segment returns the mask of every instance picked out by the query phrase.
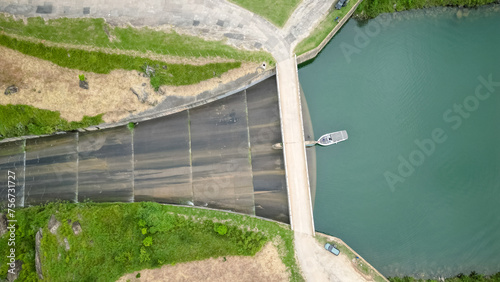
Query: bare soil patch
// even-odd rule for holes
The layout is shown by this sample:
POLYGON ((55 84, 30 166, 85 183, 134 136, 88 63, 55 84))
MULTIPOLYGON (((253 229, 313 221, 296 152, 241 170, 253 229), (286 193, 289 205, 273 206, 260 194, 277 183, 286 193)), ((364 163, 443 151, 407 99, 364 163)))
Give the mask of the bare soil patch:
POLYGON ((115 122, 132 114, 136 114, 151 108, 169 95, 184 96, 193 96, 216 87, 220 84, 229 82, 244 75, 255 71, 259 63, 243 63, 241 68, 232 70, 218 77, 194 85, 173 87, 162 86, 163 95, 155 91, 150 85, 149 78, 145 78, 136 71, 115 70, 108 74, 97 74, 60 67, 48 61, 25 55, 19 52, 0 46, 0 104, 24 104, 47 110, 57 111, 61 112, 61 117, 69 121, 80 121, 84 115, 91 116, 104 113, 103 120, 108 123, 115 122), (144 89, 148 94, 148 103, 141 103, 129 88, 137 89, 144 89), (78 75, 84 74, 89 84, 90 89, 86 90, 79 87, 78 75), (13 84, 19 87, 19 92, 8 96, 2 94, 5 89, 13 84))
POLYGON ((130 281, 289 281, 289 275, 285 266, 282 262, 275 246, 271 243, 267 243, 260 252, 253 257, 235 256, 230 256, 218 258, 212 258, 207 260, 184 263, 175 265, 166 265, 157 269, 147 269, 128 274, 117 280, 121 282, 130 281), (136 278, 137 273, 140 273, 140 279, 136 278))

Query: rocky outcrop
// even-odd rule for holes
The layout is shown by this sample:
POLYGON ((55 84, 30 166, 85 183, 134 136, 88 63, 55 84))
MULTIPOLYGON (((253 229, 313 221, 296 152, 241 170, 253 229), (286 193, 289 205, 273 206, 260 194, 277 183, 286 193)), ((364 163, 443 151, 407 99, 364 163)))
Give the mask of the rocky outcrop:
POLYGON ((136 94, 136 96, 141 103, 146 103, 149 95, 149 93, 145 91, 144 87, 138 86, 134 86, 136 87, 131 87, 130 89, 135 96, 136 94))
POLYGON ((64 240, 65 246, 65 250, 68 251, 70 250, 70 247, 68 239, 65 237, 64 240))
POLYGON ((61 223, 56 219, 54 215, 52 215, 49 221, 48 226, 49 231, 53 234, 56 234, 59 227, 60 227, 61 223))
POLYGON ((10 95, 18 92, 18 90, 19 90, 17 86, 13 85, 12 85, 8 87, 7 87, 5 91, 4 92, 5 95, 10 95))
POLYGON ((79 87, 83 89, 87 89, 87 90, 89 89, 89 85, 87 81, 83 80, 80 80, 79 83, 79 87))
POLYGON ((19 276, 20 271, 21 273, 22 267, 23 262, 19 260, 16 260, 15 263, 15 268, 13 272, 8 272, 7 277, 7 281, 12 281, 16 280, 19 276))
POLYGON ((42 267, 41 260, 41 253, 40 248, 41 240, 43 236, 41 227, 37 233, 36 232, 35 243, 35 252, 36 250, 35 257, 35 265, 37 274, 39 278, 39 279, 43 279, 42 267))
POLYGON ((72 228, 75 235, 79 235, 82 231, 81 225, 80 225, 78 221, 75 221, 74 223, 73 221, 72 228))
POLYGON ((7 234, 7 219, 5 215, 6 214, 0 213, 0 237, 2 237, 6 232, 7 234))
MULTIPOLYGON (((150 105, 151 106, 156 106, 158 102, 156 101, 151 101, 155 99, 154 98, 150 99, 151 98, 150 94, 147 90, 147 86, 144 82, 142 85, 138 85, 130 88, 132 92, 137 98, 141 103, 150 105)), ((161 96, 163 91, 160 92, 161 96)))

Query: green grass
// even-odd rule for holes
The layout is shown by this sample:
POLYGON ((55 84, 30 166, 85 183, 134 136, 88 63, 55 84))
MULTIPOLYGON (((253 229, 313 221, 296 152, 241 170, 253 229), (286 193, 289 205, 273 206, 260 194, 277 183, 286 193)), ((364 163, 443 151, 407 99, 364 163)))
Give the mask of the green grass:
POLYGON ((373 18, 382 13, 391 13, 397 11, 434 7, 439 6, 456 6, 475 7, 496 2, 496 0, 364 0, 358 7, 355 13, 355 16, 362 19, 366 19, 373 18), (396 10, 394 7, 396 4, 396 10))
POLYGON ((143 67, 145 63, 156 68, 156 78, 150 82, 156 88, 162 85, 188 85, 197 83, 228 71, 228 70, 240 67, 241 62, 214 63, 202 65, 167 64, 163 62, 144 58, 118 54, 111 54, 95 51, 89 51, 78 49, 68 49, 60 47, 50 47, 40 43, 36 43, 12 38, 4 34, 0 34, 0 45, 16 50, 24 54, 50 61, 60 66, 90 72, 106 74, 115 69, 134 70, 143 71, 143 67), (167 69, 161 67, 166 65, 167 69))
POLYGON ((346 7, 344 7, 337 11, 333 6, 330 10, 329 13, 324 20, 319 23, 319 24, 309 36, 301 41, 295 48, 295 52, 298 56, 315 48, 321 44, 321 43, 335 27, 339 23, 335 22, 335 17, 339 17, 339 22, 355 4, 358 0, 350 0, 346 7))
POLYGON ((99 124, 103 123, 102 114, 92 117, 84 116, 80 122, 69 122, 61 118, 59 112, 40 109, 26 105, 12 105, 0 105, 0 135, 0 139, 28 135, 35 135, 50 134, 59 131, 67 131, 99 124))
MULTIPOLYGON (((53 203, 43 206, 36 206, 17 210, 16 250, 17 258, 24 262, 19 281, 36 281, 36 274, 34 262, 35 252, 34 237, 39 228, 43 228, 43 236, 41 247, 44 280, 55 281, 114 281, 124 274, 147 268, 155 268, 165 264, 171 264, 231 255, 253 256, 269 240, 275 241, 279 236, 284 243, 278 246, 284 262, 291 273, 291 281, 303 281, 296 264, 293 249, 293 232, 285 225, 261 220, 246 216, 215 211, 173 206, 165 206, 154 203, 118 203, 96 204, 90 203, 70 204, 53 203), (53 213, 62 224, 56 235, 49 233, 46 224, 53 213), (72 233, 68 220, 80 222, 83 232, 77 236, 72 233), (65 251, 63 237, 67 238, 72 249, 65 251), (223 225, 214 221, 227 220, 223 225)), ((4 258, 7 254, 7 235, 0 238, 0 255, 4 258)), ((3 263, 0 267, 0 279, 6 277, 7 265, 3 263)))
POLYGON ((238 60, 273 63, 273 58, 269 53, 261 51, 251 51, 239 50, 228 45, 221 41, 207 41, 194 36, 181 35, 173 31, 168 33, 163 31, 158 31, 147 28, 138 29, 130 27, 126 28, 112 27, 102 19, 93 19, 89 18, 73 19, 63 18, 44 21, 41 17, 28 18, 26 25, 22 20, 14 20, 11 16, 0 15, 0 29, 7 33, 60 43, 94 46, 124 50, 133 50, 145 53, 149 51, 158 54, 186 57, 213 57, 232 58, 238 60), (111 42, 110 38, 114 38, 111 42))
MULTIPOLYGON (((354 259, 356 259, 357 255, 351 251, 348 247, 341 243, 328 241, 326 237, 323 236, 318 234, 316 237, 317 241, 321 243, 323 246, 326 242, 333 244, 331 245, 336 245, 337 249, 339 249, 341 253, 342 254, 346 255, 351 262, 354 259)), ((366 275, 372 277, 373 281, 381 282, 385 281, 381 276, 368 265, 361 259, 357 259, 356 262, 356 266, 359 271, 366 275)))
POLYGON ((279 27, 283 27, 293 12, 297 7, 302 0, 275 0, 271 1, 265 0, 229 0, 232 2, 250 11, 263 17, 268 20, 275 25, 279 27))

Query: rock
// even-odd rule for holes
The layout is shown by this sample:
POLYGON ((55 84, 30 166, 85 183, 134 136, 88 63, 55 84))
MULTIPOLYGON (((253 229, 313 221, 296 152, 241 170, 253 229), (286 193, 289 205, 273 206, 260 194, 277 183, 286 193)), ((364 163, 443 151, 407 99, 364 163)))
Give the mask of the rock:
POLYGON ((10 95, 18 92, 18 90, 19 90, 17 86, 13 85, 12 85, 8 87, 7 87, 4 93, 6 95, 10 95))
POLYGON ((463 8, 463 17, 467 17, 469 14, 469 9, 465 8, 464 10, 463 8))
POLYGON ((83 89, 89 89, 89 85, 87 81, 84 81, 80 80, 79 83, 79 87, 83 89))
POLYGON ((459 19, 461 19, 463 15, 463 13, 461 9, 459 9, 456 14, 456 17, 459 19))
POLYGON ((43 237, 42 231, 41 227, 37 233, 36 232, 35 243, 35 248, 36 252, 35 255, 35 263, 36 271, 38 275, 39 279, 41 279, 43 280, 42 268, 41 259, 41 253, 40 248, 41 240, 43 237))
POLYGON ((139 90, 136 89, 139 88, 141 87, 135 87, 137 88, 135 89, 131 87, 130 89, 133 93, 138 99, 141 103, 145 103, 147 99, 149 94, 143 89, 139 90))
POLYGON ((7 226, 7 218, 5 214, 1 213, 0 214, 0 237, 2 237, 8 231, 7 226))
POLYGON ((52 215, 49 221, 48 226, 49 231, 53 234, 56 234, 59 227, 60 227, 61 223, 58 221, 57 220, 54 215, 52 215))
POLYGON ((159 87, 157 91, 156 92, 161 95, 165 95, 166 93, 162 87, 159 87))
POLYGON ((78 221, 76 221, 72 224, 72 228, 75 235, 79 235, 82 231, 81 225, 80 225, 78 221))
POLYGON ((13 272, 15 273, 13 273, 9 272, 7 275, 7 280, 9 281, 13 281, 17 279, 22 269, 22 266, 23 262, 19 260, 17 260, 13 263, 15 263, 15 268, 13 272))
POLYGON ((65 246, 65 250, 68 251, 70 250, 70 247, 68 239, 66 237, 62 240, 64 240, 65 246))

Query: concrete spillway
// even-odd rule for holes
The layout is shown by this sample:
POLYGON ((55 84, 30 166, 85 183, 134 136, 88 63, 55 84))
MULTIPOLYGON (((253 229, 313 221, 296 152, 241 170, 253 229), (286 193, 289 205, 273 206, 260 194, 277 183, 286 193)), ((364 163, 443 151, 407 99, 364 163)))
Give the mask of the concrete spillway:
POLYGON ((5 207, 7 200, 7 176, 9 170, 16 172, 16 202, 18 206, 34 205, 56 200, 79 202, 89 199, 95 202, 111 202, 154 201, 173 204, 189 204, 233 211, 264 217, 288 223, 289 219, 283 153, 272 149, 273 144, 281 141, 280 121, 276 80, 273 76, 247 89, 217 101, 171 115, 139 123, 132 131, 125 126, 83 133, 76 132, 0 144, 0 204, 5 207))

